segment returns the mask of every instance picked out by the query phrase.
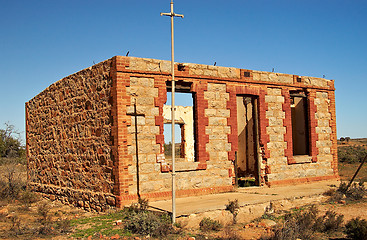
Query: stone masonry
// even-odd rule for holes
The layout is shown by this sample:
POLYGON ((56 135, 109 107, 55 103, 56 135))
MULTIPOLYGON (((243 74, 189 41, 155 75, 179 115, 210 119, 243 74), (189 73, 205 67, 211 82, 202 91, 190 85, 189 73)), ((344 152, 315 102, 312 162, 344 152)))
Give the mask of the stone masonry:
MULTIPOLYGON (((166 199, 171 197, 171 164, 164 156, 164 136, 163 124, 168 121, 162 116, 167 97, 167 87, 170 83, 170 61, 117 56, 64 78, 53 84, 26 103, 26 121, 29 187, 47 197, 90 210, 103 211, 111 207, 121 207, 141 197, 151 199, 166 199), (137 134, 135 130, 135 117, 137 122, 137 134)), ((255 148, 260 185, 287 184, 338 178, 337 163, 334 81, 326 79, 232 68, 182 63, 175 63, 176 80, 189 87, 194 97, 193 115, 195 139, 194 153, 190 158, 176 163, 177 196, 186 196, 231 191, 233 187, 235 172, 234 166, 235 154, 242 146, 238 144, 236 96, 250 96, 257 101, 256 115, 258 129, 254 133, 255 148), (292 107, 291 96, 295 93, 305 96, 307 117, 305 139, 308 149, 308 155, 294 155, 292 133, 292 107)))

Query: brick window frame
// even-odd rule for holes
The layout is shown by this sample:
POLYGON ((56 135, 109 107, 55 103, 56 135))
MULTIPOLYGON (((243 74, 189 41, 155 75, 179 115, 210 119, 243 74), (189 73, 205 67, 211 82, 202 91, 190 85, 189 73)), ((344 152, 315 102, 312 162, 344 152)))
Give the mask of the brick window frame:
POLYGON ((285 155, 287 158, 287 162, 290 166, 290 164, 296 164, 313 163, 317 162, 318 150, 316 146, 316 141, 318 140, 318 136, 316 133, 316 129, 317 123, 315 118, 315 114, 317 110, 314 102, 316 95, 316 91, 312 89, 305 89, 307 90, 299 89, 282 89, 282 95, 284 98, 284 102, 282 106, 283 110, 285 113, 285 118, 283 121, 283 126, 286 127, 286 133, 284 134, 284 138, 287 143, 287 147, 285 150, 285 155), (307 112, 308 136, 309 152, 308 156, 311 158, 310 161, 301 161, 297 160, 293 154, 293 148, 292 125, 291 109, 290 92, 292 90, 297 90, 304 91, 306 95, 307 101, 307 112))
MULTIPOLYGON (((194 104, 194 131, 196 135, 195 140, 195 162, 185 162, 181 168, 176 162, 176 172, 180 172, 202 170, 206 170, 207 166, 206 161, 209 161, 209 154, 206 150, 206 145, 209 141, 209 136, 205 132, 205 127, 208 126, 208 117, 205 116, 205 109, 208 108, 208 101, 204 99, 204 93, 207 89, 207 83, 200 80, 198 84, 195 80, 191 81, 190 93, 194 94, 193 106, 194 104)), ((158 97, 155 98, 155 106, 159 108, 159 116, 156 116, 155 120, 156 124, 160 129, 159 133, 156 137, 156 143, 160 145, 160 153, 157 157, 157 162, 161 163, 161 172, 166 173, 172 171, 172 166, 167 164, 164 157, 164 131, 163 106, 167 100, 167 91, 166 82, 171 80, 166 77, 155 77, 155 87, 158 88, 158 97)))

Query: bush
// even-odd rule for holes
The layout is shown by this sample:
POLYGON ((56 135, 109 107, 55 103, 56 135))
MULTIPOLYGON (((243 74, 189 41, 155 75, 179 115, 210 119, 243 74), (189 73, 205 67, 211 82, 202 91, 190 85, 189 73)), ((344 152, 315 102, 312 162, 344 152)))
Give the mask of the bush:
POLYGON ((56 223, 55 229, 57 229, 59 233, 67 233, 71 232, 71 224, 70 220, 66 219, 58 219, 58 221, 56 223))
POLYGON ((337 191, 343 194, 345 194, 346 197, 351 200, 358 200, 362 199, 365 195, 366 194, 366 190, 364 186, 364 182, 362 181, 358 182, 360 183, 353 182, 350 187, 347 189, 348 184, 345 182, 341 182, 337 191))
POLYGON ((127 208, 128 212, 133 212, 137 213, 142 211, 146 211, 148 209, 149 205, 149 200, 147 199, 139 198, 137 203, 133 203, 127 208))
POLYGON ((41 225, 38 230, 39 235, 40 234, 47 235, 52 234, 54 229, 52 226, 51 216, 49 214, 51 207, 48 202, 43 202, 43 203, 39 205, 37 209, 39 216, 39 217, 38 221, 41 225))
POLYGON ((233 224, 236 224, 237 222, 237 216, 239 212, 240 206, 239 208, 238 199, 233 200, 235 201, 229 201, 227 205, 224 206, 226 206, 226 210, 230 211, 233 216, 233 224))
POLYGON ((364 219, 360 220, 359 218, 353 218, 346 224, 345 228, 346 228, 345 232, 349 238, 357 240, 362 239, 367 239, 367 221, 364 219))
POLYGON ((131 212, 129 217, 126 222, 125 228, 135 234, 148 235, 155 237, 160 237, 165 236, 172 232, 173 229, 171 225, 170 217, 166 214, 160 214, 149 211, 141 211, 139 212, 131 212))
POLYGON ((230 227, 226 226, 228 227, 225 227, 223 233, 223 237, 220 238, 220 240, 239 240, 243 239, 235 230, 230 228, 230 227))
POLYGON ((3 199, 11 200, 18 199, 20 192, 26 188, 26 184, 25 183, 21 181, 20 173, 17 170, 16 166, 15 165, 11 165, 5 169, 5 171, 4 175, 5 181, 4 180, 0 180, 0 197, 3 199))
POLYGON ((9 217, 9 218, 11 222, 11 226, 10 229, 11 233, 12 233, 16 235, 20 235, 22 233, 21 226, 21 219, 16 215, 14 214, 9 217))
POLYGON ((342 215, 338 215, 333 211, 327 211, 324 216, 322 216, 316 219, 316 220, 313 227, 315 231, 322 232, 330 233, 339 231, 341 229, 343 222, 344 216, 342 215))
POLYGON ((199 224, 201 232, 202 231, 209 231, 213 230, 214 231, 218 231, 222 228, 222 224, 218 221, 210 218, 204 217, 199 224))
POLYGON ((317 217, 318 213, 317 209, 314 205, 304 211, 299 211, 285 215, 284 220, 283 226, 277 229, 274 234, 270 239, 275 240, 304 239, 317 239, 318 234, 325 233, 329 234, 340 230, 343 222, 343 215, 338 215, 332 211, 328 211, 324 216, 317 217))
POLYGON ((345 182, 341 182, 338 188, 336 189, 330 189, 324 193, 324 195, 329 196, 329 200, 333 202, 339 202, 344 199, 347 200, 359 200, 363 198, 366 194, 366 189, 362 180, 358 183, 355 182, 351 184, 351 186, 347 189, 348 184, 345 182))
POLYGON ((5 129, 0 129, 0 158, 11 158, 24 157, 25 155, 25 149, 21 142, 20 138, 20 134, 16 131, 14 126, 8 123, 5 123, 5 129))
POLYGON ((362 199, 365 195, 366 193, 366 189, 365 189, 363 181, 362 181, 358 183, 353 183, 347 191, 346 193, 347 197, 348 197, 354 200, 358 200, 362 199))
POLYGON ((27 189, 21 193, 20 200, 25 206, 27 208, 33 203, 37 202, 41 199, 40 198, 36 193, 32 192, 31 191, 27 189))
POLYGON ((341 147, 338 147, 338 158, 339 162, 346 163, 356 163, 361 162, 366 155, 367 155, 367 151, 364 147, 360 146, 345 146, 341 147))

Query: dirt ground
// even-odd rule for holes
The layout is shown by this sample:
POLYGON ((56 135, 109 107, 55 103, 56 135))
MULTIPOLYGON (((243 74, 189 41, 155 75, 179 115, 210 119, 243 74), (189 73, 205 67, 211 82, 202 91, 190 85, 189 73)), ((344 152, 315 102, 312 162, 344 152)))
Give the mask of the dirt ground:
MULTIPOLYGON (((121 216, 114 211, 103 213, 86 212, 86 211, 59 203, 37 197, 38 201, 32 202, 22 193, 19 198, 12 200, 0 199, 0 239, 108 239, 146 239, 147 237, 137 236, 126 234, 116 222, 121 216)), ((251 222, 242 222, 229 226, 225 226, 219 231, 202 232, 198 226, 194 229, 181 229, 177 234, 168 239, 258 239, 262 236, 270 235, 272 231, 271 222, 263 219, 258 219, 251 222)), ((344 215, 344 222, 356 217, 367 219, 367 197, 357 202, 343 203, 325 202, 317 205, 320 214, 325 214, 328 210, 332 210, 339 214, 344 215)), ((14 172, 12 176, 17 181, 25 183, 26 179, 26 167, 21 164, 13 164, 11 165, 0 165, 0 181, 6 182, 10 172, 14 172)), ((339 173, 342 180, 346 181, 350 179, 359 165, 359 164, 351 164, 339 163, 339 173)), ((367 179, 367 163, 361 170, 357 179, 367 179)), ((363 141, 351 142, 348 144, 367 144, 363 141)))
POLYGON ((321 213, 324 213, 329 210, 332 210, 340 214, 344 215, 344 220, 347 221, 353 218, 359 217, 365 219, 367 219, 367 201, 366 199, 363 201, 354 203, 346 204, 327 204, 319 205, 318 209, 319 209, 321 213))
MULTIPOLYGON (((83 224, 90 219, 99 219, 108 213, 91 213, 56 202, 52 202, 48 200, 43 200, 34 203, 28 208, 18 201, 0 206, 0 238, 5 239, 93 239, 99 238, 106 239, 145 239, 144 237, 128 236, 123 237, 115 234, 111 236, 96 234, 91 232, 89 236, 83 237, 78 237, 75 233, 79 231, 88 230, 93 224, 83 224), (58 222, 66 220, 78 220, 79 224, 69 226, 64 226, 69 229, 52 229, 48 232, 42 232, 42 217, 38 210, 46 205, 50 206, 48 213, 52 222, 58 222)), ((185 229, 179 234, 169 239, 190 239, 190 236, 195 236, 195 239, 227 239, 231 236, 235 236, 239 239, 258 239, 262 236, 266 236, 270 234, 272 229, 264 219, 260 219, 246 223, 241 223, 231 226, 226 226, 217 232, 213 231, 203 232, 199 229, 185 229)), ((367 219, 367 198, 362 201, 347 204, 333 203, 325 203, 317 205, 320 214, 324 214, 327 210, 332 210, 339 214, 344 215, 344 222, 356 217, 367 219)))

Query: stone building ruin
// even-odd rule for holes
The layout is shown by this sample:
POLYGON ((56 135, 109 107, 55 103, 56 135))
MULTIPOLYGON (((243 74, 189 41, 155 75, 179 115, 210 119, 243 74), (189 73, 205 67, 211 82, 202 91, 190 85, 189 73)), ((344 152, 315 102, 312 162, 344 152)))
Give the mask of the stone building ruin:
MULTIPOLYGON (((167 199, 171 197, 171 161, 165 154, 164 125, 171 123, 169 103, 166 96, 170 91, 170 61, 116 56, 57 81, 26 103, 26 130, 28 166, 28 178, 31 188, 50 198, 88 209, 102 211, 111 206, 119 207, 136 200, 139 196, 150 199, 167 199)), ((231 191, 234 187, 235 179, 258 186, 297 183, 338 178, 337 159, 334 81, 326 79, 270 72, 186 63, 175 63, 177 92, 188 93, 192 99, 192 107, 177 107, 176 119, 181 131, 180 156, 176 166, 177 196, 186 196, 231 191)))

